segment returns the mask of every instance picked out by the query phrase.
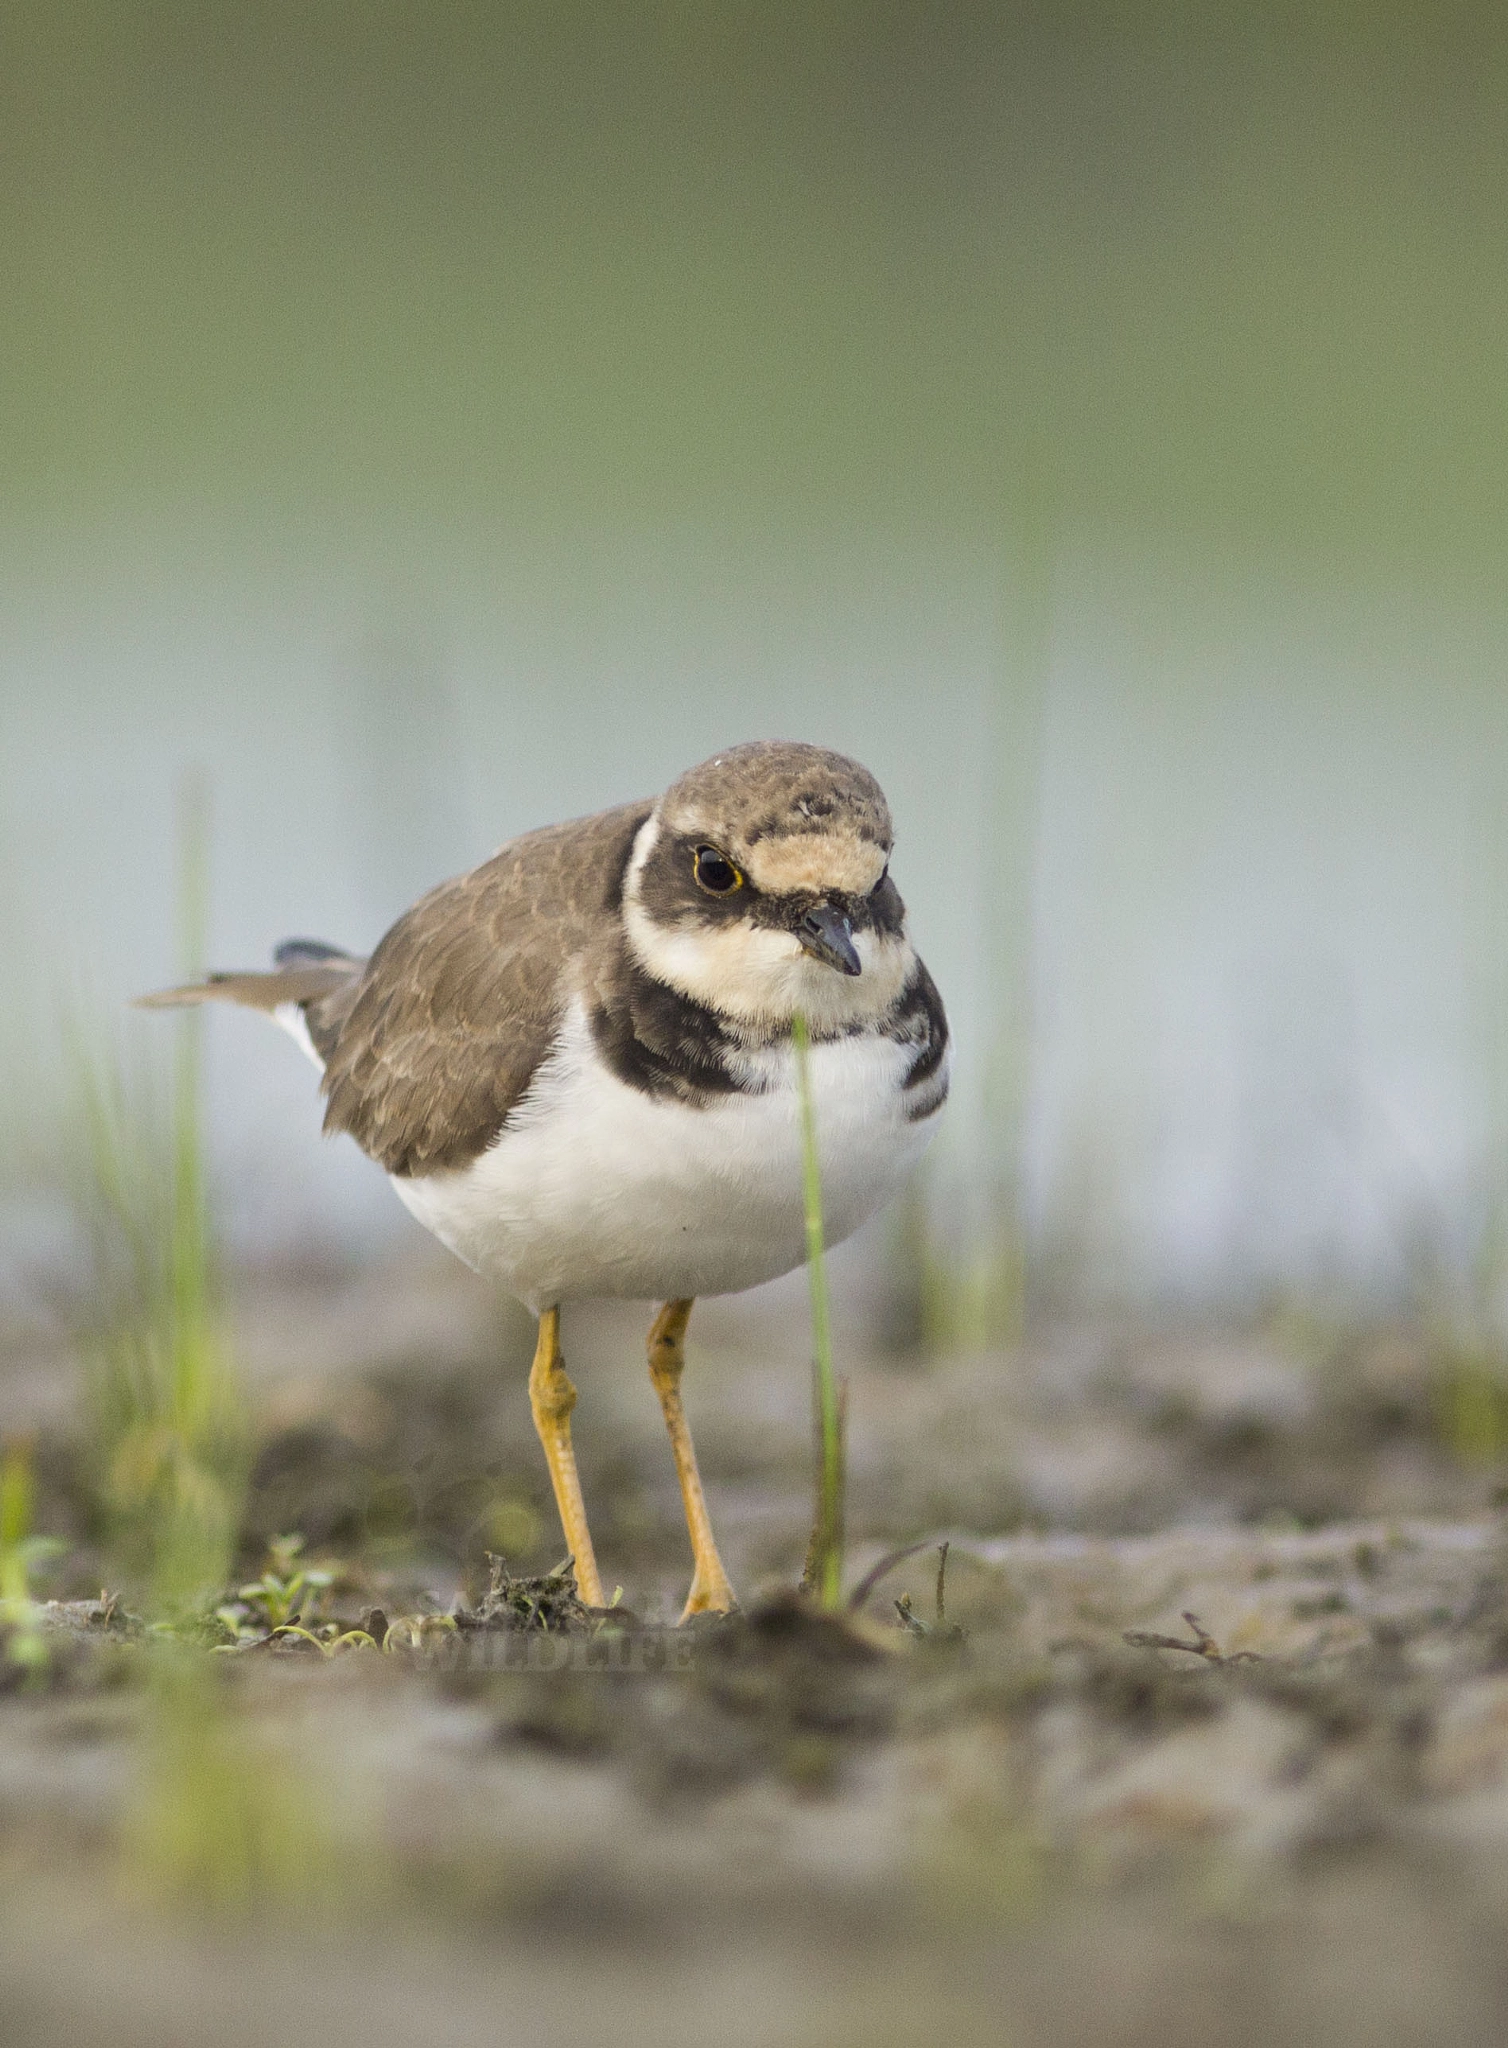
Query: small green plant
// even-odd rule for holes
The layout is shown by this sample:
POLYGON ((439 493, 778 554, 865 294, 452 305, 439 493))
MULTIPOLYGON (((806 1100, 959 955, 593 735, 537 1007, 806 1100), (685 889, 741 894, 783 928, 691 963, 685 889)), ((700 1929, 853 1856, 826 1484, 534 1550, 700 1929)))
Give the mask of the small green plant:
POLYGON ((295 1623, 321 1620, 319 1608, 336 1575, 332 1569, 298 1564, 305 1540, 299 1533, 274 1537, 269 1544, 268 1561, 260 1577, 239 1587, 235 1601, 216 1608, 216 1616, 237 1639, 245 1639, 286 1628, 295 1623))
POLYGON ((815 1105, 810 1074, 810 1036, 806 1017, 798 1011, 792 1023, 799 1098, 803 1170, 803 1199, 813 1338, 814 1387, 818 1450, 813 1531, 802 1584, 829 1611, 841 1606, 844 1529, 844 1452, 846 1391, 835 1375, 832 1344, 831 1311, 826 1272, 822 1199, 815 1105))
MULTIPOLYGON (((231 1366, 208 1221, 201 1069, 201 1017, 195 1010, 180 1019, 170 1079, 165 1083, 159 1066, 100 1048, 76 1025, 71 1034, 78 1131, 75 1203, 90 1248, 92 1268, 82 1333, 90 1363, 93 1418, 106 1535, 122 1578, 139 1586, 160 1619, 201 1612, 228 1575, 245 1481, 249 1437, 231 1366)), ((205 833, 203 798, 188 788, 181 821, 180 896, 183 965, 191 975, 200 969, 203 956, 205 833)))
POLYGON ((1026 1268, 1023 1235, 1010 1219, 1002 1192, 998 1214, 943 1230, 935 1219, 927 1180, 918 1173, 893 1213, 887 1269, 892 1340, 898 1350, 913 1350, 928 1358, 1012 1347, 1020 1341, 1025 1318, 1026 1268))
POLYGON ((1443 1359, 1437 1369, 1435 1408, 1437 1429, 1446 1446, 1462 1465, 1480 1469, 1500 1465, 1508 1454, 1508 1385, 1499 1359, 1485 1347, 1458 1347, 1443 1359))
POLYGON ((4 1629, 3 1654, 10 1663, 38 1669, 46 1663, 47 1644, 40 1626, 40 1609, 30 1593, 30 1576, 35 1567, 64 1548, 59 1540, 31 1533, 34 1489, 29 1457, 23 1445, 9 1445, 0 1464, 0 1628, 4 1629))
POLYGON ((933 1239, 925 1246, 921 1271, 921 1318, 925 1347, 931 1355, 978 1351, 1009 1346, 1020 1340, 1025 1287, 1023 1250, 1018 1236, 1002 1228, 992 1241, 976 1246, 966 1259, 948 1256, 933 1239))
POLYGON ((162 1901, 225 1915, 268 1907, 307 1906, 338 1898, 347 1878, 315 1789, 241 1709, 218 1661, 183 1644, 159 1637, 150 1660, 150 1704, 138 1757, 138 1773, 124 1819, 125 1875, 130 1886, 162 1901))

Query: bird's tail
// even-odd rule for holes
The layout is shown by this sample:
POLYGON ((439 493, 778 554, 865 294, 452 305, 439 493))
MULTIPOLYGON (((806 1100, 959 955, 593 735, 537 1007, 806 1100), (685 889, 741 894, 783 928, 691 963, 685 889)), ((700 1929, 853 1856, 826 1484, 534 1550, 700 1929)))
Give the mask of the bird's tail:
POLYGON ((157 1008, 185 1007, 222 1000, 263 1011, 288 1030, 322 1068, 355 998, 366 960, 319 941, 292 938, 276 947, 272 971, 214 972, 199 982, 154 992, 136 999, 138 1007, 157 1008))

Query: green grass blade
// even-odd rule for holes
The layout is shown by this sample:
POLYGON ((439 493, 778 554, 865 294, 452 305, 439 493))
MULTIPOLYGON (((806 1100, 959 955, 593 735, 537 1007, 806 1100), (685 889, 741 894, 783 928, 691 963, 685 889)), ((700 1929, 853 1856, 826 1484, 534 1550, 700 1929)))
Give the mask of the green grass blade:
MULTIPOLYGON (((76 1022, 68 1032, 76 1094, 76 1207, 91 1251, 92 1279, 81 1332, 90 1357, 99 1483, 116 1570, 158 1617, 190 1615, 222 1589, 230 1569, 249 1454, 249 1433, 232 1368, 208 1200, 199 1012, 181 1020, 169 1061, 133 1059, 76 1022)), ((180 806, 179 908, 181 971, 189 977, 203 970, 207 876, 207 804, 202 782, 186 782, 180 806)))
POLYGON ((825 1608, 836 1609, 841 1603, 844 1503, 843 1404, 834 1368, 830 1300, 826 1274, 822 1198, 815 1103, 811 1080, 809 1030, 805 1016, 798 1011, 792 1023, 800 1110, 805 1233, 812 1319, 816 1418, 819 1450, 813 1535, 805 1582, 825 1608))

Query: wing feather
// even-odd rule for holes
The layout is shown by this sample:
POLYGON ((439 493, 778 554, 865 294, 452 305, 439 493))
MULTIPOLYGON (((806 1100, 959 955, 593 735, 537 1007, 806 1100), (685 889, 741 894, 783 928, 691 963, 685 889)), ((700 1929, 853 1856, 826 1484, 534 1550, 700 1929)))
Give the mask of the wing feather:
POLYGON ((327 1131, 348 1133, 391 1173, 408 1176, 460 1167, 488 1148, 521 1101, 556 1039, 580 961, 616 930, 623 875, 636 833, 651 809, 643 802, 525 835, 478 868, 433 890, 394 925, 371 956, 326 1057, 327 1131))

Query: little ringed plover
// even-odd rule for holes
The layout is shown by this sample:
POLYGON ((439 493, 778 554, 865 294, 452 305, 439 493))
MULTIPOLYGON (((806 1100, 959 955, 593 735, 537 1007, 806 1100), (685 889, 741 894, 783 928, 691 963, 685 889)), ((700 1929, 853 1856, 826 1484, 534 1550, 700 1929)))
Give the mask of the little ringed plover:
POLYGON ((682 775, 660 797, 521 835, 475 869, 434 889, 396 922, 367 960, 306 939, 280 945, 272 972, 224 973, 143 999, 162 1007, 225 999, 265 1011, 288 1029, 322 1070, 326 1132, 347 1132, 388 1174, 401 1200, 452 1252, 526 1303, 540 1320, 530 1399, 584 1602, 600 1607, 602 1592, 570 1439, 575 1394, 558 1345, 561 1304, 598 1296, 659 1299, 648 1358, 669 1431, 695 1560, 686 1614, 731 1608, 734 1597, 715 1544, 680 1397, 684 1336, 694 1296, 741 1290, 795 1269, 806 1257, 793 1017, 806 1016, 828 1242, 845 1239, 895 1191, 928 1142, 948 1090, 949 1032, 937 989, 910 942, 903 903, 889 872, 892 824, 880 786, 856 761, 810 745, 765 741, 731 748, 682 775))

